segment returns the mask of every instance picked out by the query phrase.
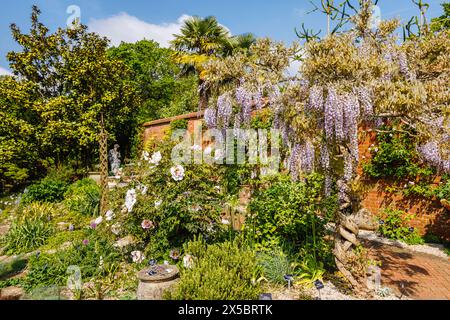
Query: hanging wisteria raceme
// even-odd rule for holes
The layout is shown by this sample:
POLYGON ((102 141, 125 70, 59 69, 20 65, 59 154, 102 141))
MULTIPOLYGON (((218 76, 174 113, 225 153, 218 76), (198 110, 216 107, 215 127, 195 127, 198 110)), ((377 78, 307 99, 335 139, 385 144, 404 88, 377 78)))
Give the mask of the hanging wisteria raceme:
POLYGON ((307 104, 306 105, 306 111, 314 111, 319 112, 323 111, 323 106, 324 100, 323 95, 323 91, 322 87, 316 85, 310 88, 309 99, 307 104))
POLYGON ((301 160, 301 145, 296 143, 292 149, 290 157, 289 156, 288 168, 290 172, 291 178, 293 181, 297 181, 299 177, 299 170, 298 165, 301 160))
POLYGON ((221 125, 222 128, 227 128, 230 122, 233 111, 231 98, 229 94, 230 93, 225 93, 218 98, 217 103, 217 124, 221 125))
POLYGON ((339 142, 343 142, 347 136, 348 128, 346 127, 346 123, 344 123, 344 109, 346 105, 346 100, 344 96, 338 95, 337 96, 336 102, 334 106, 335 112, 334 111, 335 119, 334 117, 335 131, 335 136, 337 141, 339 142))
POLYGON ((447 160, 442 159, 439 149, 439 145, 438 142, 434 141, 430 141, 425 144, 417 148, 418 152, 427 163, 445 172, 450 172, 449 167, 449 162, 448 158, 447 160))
POLYGON ((256 107, 257 110, 261 110, 264 106, 263 89, 264 88, 259 87, 255 94, 254 94, 253 98, 253 102, 256 107))
POLYGON ((362 109, 363 118, 368 119, 374 115, 373 101, 372 96, 372 91, 365 87, 360 87, 356 89, 357 95, 361 105, 362 109))
POLYGON ((320 151, 321 159, 321 164, 322 168, 326 171, 329 169, 330 169, 330 156, 328 147, 327 143, 322 143, 320 151))
POLYGON ((315 153, 314 149, 314 145, 309 140, 300 146, 300 154, 301 168, 303 172, 307 173, 311 173, 314 169, 315 153))
POLYGON ((402 52, 399 52, 397 55, 399 66, 400 72, 405 78, 409 80, 413 80, 415 79, 415 75, 414 74, 410 69, 408 63, 406 53, 402 52))
POLYGON ((353 135, 357 130, 358 121, 360 113, 360 108, 358 100, 356 96, 352 94, 346 94, 339 96, 340 103, 343 109, 343 130, 344 138, 350 141, 353 135))
POLYGON ((215 109, 211 108, 207 108, 204 113, 204 119, 207 126, 207 127, 211 129, 216 128, 217 124, 217 114, 215 109))
POLYGON ((332 86, 328 91, 328 95, 324 105, 324 118, 325 134, 328 141, 332 141, 334 137, 335 127, 336 111, 335 107, 338 103, 338 97, 336 91, 332 86))
POLYGON ((351 154, 347 152, 344 155, 343 160, 344 158, 344 173, 343 177, 344 181, 349 182, 353 177, 353 167, 354 169, 353 162, 354 164, 353 160, 354 160, 351 154))

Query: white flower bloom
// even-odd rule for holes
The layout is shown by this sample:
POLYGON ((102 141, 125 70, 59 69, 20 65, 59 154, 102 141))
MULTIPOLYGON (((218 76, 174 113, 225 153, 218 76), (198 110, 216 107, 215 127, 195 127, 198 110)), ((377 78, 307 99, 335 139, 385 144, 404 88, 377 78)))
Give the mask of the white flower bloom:
POLYGON ((180 181, 184 179, 185 173, 185 169, 180 165, 176 165, 178 166, 173 167, 170 169, 173 180, 178 181, 180 181))
POLYGON ((230 225, 231 223, 228 219, 224 218, 222 218, 221 223, 225 225, 230 225))
POLYGON ((224 158, 224 154, 222 150, 221 149, 217 149, 215 152, 214 160, 217 161, 219 161, 223 159, 224 158))
POLYGON ((148 190, 148 187, 144 185, 145 186, 141 186, 140 189, 142 195, 146 195, 148 190))
POLYGON ((136 190, 135 189, 131 189, 127 191, 127 192, 125 200, 125 206, 128 212, 131 212, 137 200, 136 190))
POLYGON ((187 254, 183 257, 183 266, 186 268, 191 269, 193 266, 194 260, 193 262, 193 257, 191 255, 187 254))
POLYGON ((94 220, 95 225, 97 225, 97 226, 103 222, 103 218, 104 217, 100 216, 94 220))
POLYGON ((191 150, 196 151, 201 151, 202 149, 203 148, 199 145, 193 145, 191 148, 191 150))
POLYGON ((155 208, 159 208, 162 204, 162 200, 158 200, 154 202, 155 208))
POLYGON ((149 162, 153 165, 157 166, 162 159, 162 156, 160 152, 159 151, 155 153, 154 153, 150 159, 149 162))
POLYGON ((142 155, 142 159, 146 161, 149 161, 150 157, 148 152, 147 151, 143 151, 142 155))
POLYGON ((121 225, 118 223, 117 223, 111 226, 111 232, 116 235, 119 235, 121 231, 121 225))
POLYGON ((212 148, 209 146, 205 149, 204 154, 206 155, 210 155, 212 152, 212 148))
POLYGON ((145 259, 145 258, 144 254, 140 251, 133 251, 132 253, 131 251, 132 261, 135 263, 142 263, 145 259))
POLYGON ((106 221, 111 221, 114 217, 115 216, 113 211, 112 210, 108 210, 105 215, 106 217, 106 221))

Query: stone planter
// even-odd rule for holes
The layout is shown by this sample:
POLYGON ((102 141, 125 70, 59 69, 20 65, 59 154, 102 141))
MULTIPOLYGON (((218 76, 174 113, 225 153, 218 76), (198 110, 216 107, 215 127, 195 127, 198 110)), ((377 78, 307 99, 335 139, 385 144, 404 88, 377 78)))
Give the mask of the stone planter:
POLYGON ((179 280, 179 271, 177 267, 172 265, 158 265, 157 267, 161 268, 163 271, 151 276, 148 273, 148 269, 141 270, 137 275, 139 282, 137 293, 137 300, 163 300, 163 296, 166 291, 171 289, 179 280))

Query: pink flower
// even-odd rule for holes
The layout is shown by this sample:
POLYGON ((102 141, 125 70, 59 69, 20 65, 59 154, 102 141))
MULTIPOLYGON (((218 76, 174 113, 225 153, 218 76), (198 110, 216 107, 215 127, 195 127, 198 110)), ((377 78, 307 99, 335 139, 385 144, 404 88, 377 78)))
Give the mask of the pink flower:
POLYGON ((143 220, 141 224, 141 227, 146 230, 151 229, 153 229, 155 227, 153 222, 149 220, 143 220))

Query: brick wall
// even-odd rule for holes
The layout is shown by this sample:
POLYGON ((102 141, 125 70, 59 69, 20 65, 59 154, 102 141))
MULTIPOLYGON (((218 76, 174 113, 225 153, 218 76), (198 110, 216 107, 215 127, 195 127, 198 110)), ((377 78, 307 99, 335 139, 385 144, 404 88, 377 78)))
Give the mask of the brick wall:
MULTIPOLYGON (((362 206, 377 215, 385 208, 389 206, 405 211, 416 216, 409 224, 418 229, 421 234, 431 232, 444 238, 450 241, 450 215, 448 210, 442 207, 438 201, 434 200, 415 198, 407 198, 400 195, 387 192, 386 188, 391 184, 387 181, 383 180, 378 181, 370 180, 364 180, 364 190, 362 202, 362 206)), ((202 119, 203 113, 193 113, 154 121, 144 124, 144 139, 157 138, 162 138, 170 127, 170 122, 179 119, 186 119, 188 122, 188 131, 193 132, 194 122, 202 119)), ((368 128, 363 126, 360 131, 360 140, 359 151, 362 162, 369 160, 371 156, 369 149, 375 142, 375 133, 368 128)), ((362 174, 362 168, 358 167, 358 173, 362 174)), ((437 178, 436 183, 440 182, 437 178)))

